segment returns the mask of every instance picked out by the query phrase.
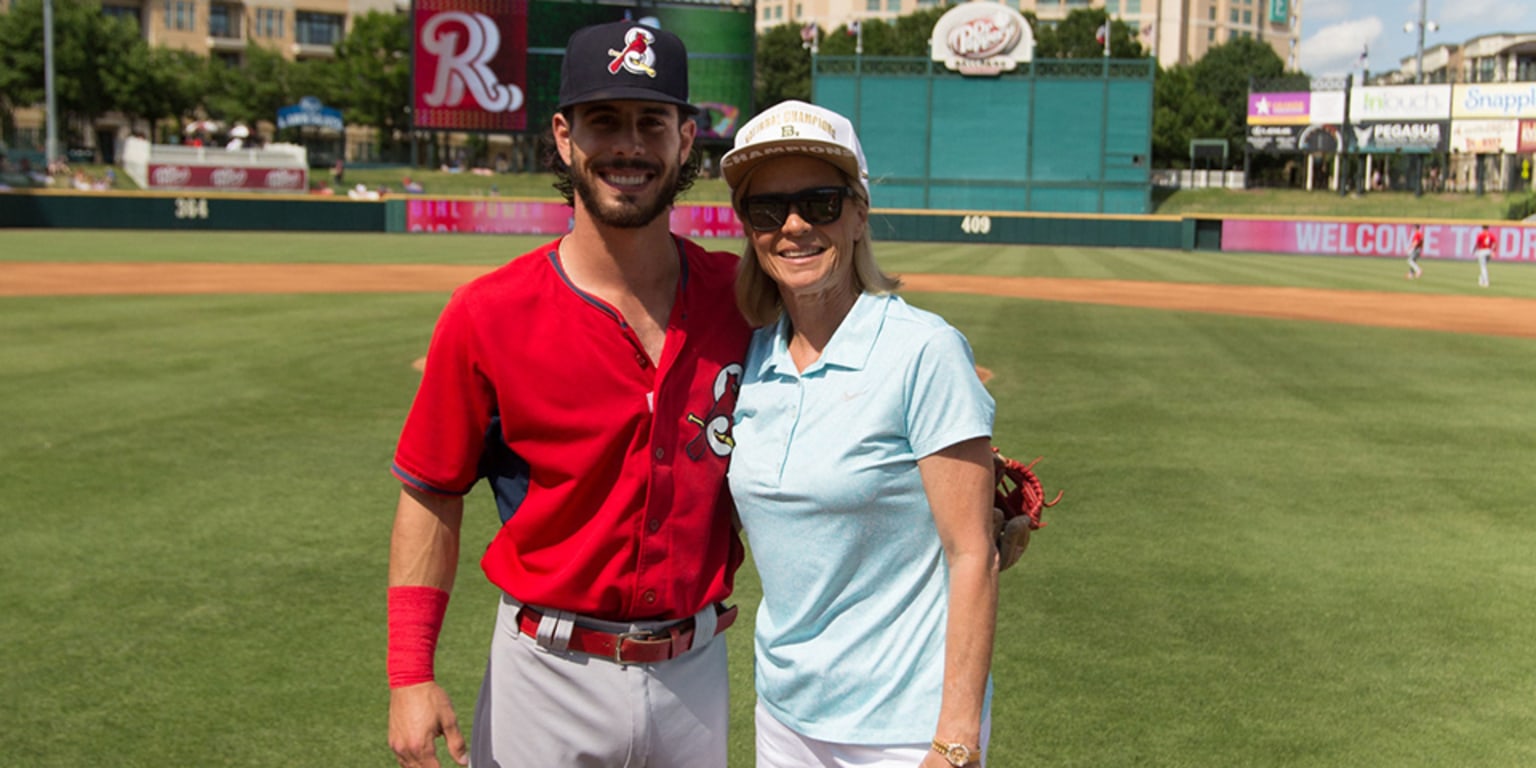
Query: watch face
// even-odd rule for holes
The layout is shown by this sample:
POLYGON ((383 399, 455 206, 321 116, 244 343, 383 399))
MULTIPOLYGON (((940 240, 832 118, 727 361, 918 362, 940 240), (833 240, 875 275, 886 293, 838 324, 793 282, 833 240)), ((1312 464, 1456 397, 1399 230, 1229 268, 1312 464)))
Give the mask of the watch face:
POLYGON ((949 746, 944 757, 954 766, 961 767, 968 765, 970 761, 970 750, 964 744, 954 744, 949 746))

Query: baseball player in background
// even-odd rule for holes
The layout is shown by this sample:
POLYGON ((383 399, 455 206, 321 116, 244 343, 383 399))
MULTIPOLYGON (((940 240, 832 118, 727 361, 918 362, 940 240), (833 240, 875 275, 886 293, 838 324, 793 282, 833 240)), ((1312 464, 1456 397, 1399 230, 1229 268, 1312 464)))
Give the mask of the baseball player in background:
POLYGON ((1476 237, 1474 245, 1474 253, 1479 265, 1479 286, 1488 288, 1489 284, 1488 262, 1493 253, 1496 243, 1494 234, 1487 225, 1483 225, 1476 237))
POLYGON ((731 448, 730 419, 750 330, 730 299, 737 256, 708 251, 669 232, 669 208, 698 172, 690 157, 696 130, 688 100, 687 53, 677 36, 629 21, 578 29, 565 51, 550 162, 574 211, 573 231, 456 290, 436 324, 422 380, 399 440, 392 470, 402 483, 392 536, 389 570, 389 743, 402 767, 437 766, 436 740, 443 737, 454 760, 484 768, 536 765, 724 767, 729 694, 724 630, 736 610, 723 605, 744 552, 733 528, 724 477, 731 448), (487 477, 503 522, 480 561, 487 578, 503 591, 468 746, 447 694, 433 679, 433 657, 459 555, 463 498, 480 477, 487 477))
POLYGON ((1413 228, 1409 244, 1408 255, 1408 264, 1409 270, 1407 274, 1408 279, 1418 279, 1422 274, 1422 270, 1418 263, 1423 251, 1424 241, 1424 234, 1421 225, 1416 224, 1413 228))

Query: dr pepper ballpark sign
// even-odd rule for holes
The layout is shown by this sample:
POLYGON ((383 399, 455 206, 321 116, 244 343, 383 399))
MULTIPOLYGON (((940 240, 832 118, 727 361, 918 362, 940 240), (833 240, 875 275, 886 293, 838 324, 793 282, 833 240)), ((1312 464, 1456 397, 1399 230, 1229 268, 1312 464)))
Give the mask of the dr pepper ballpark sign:
POLYGON ((1034 45, 1032 30, 1023 16, 1016 10, 997 3, 976 1, 959 4, 943 15, 935 25, 930 42, 933 60, 941 62, 948 68, 964 75, 995 75, 1016 69, 1018 64, 1032 61, 1034 45))
POLYGON ((519 131, 526 128, 527 117, 525 109, 528 0, 493 0, 482 2, 459 0, 415 0, 413 13, 414 51, 414 86, 413 123, 414 127, 488 131, 519 131))

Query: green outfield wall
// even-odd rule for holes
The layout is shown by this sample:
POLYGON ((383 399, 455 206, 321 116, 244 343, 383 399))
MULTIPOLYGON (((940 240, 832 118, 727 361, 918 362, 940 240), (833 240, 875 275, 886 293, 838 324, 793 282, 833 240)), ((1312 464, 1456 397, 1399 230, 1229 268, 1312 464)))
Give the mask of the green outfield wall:
POLYGON ((933 210, 960 209, 1030 212, 1145 214, 1151 213, 1151 137, 1155 64, 1152 60, 1038 60, 992 77, 962 76, 925 57, 819 56, 812 63, 813 102, 847 115, 857 131, 875 183, 873 203, 878 207, 933 210))
POLYGON ((159 193, 83 193, 59 191, 0 192, 0 227, 110 229, 168 229, 386 232, 386 203, 381 201, 354 201, 343 198, 291 195, 251 194, 224 194, 210 195, 159 193))
MULTIPOLYGON (((0 228, 158 229, 395 232, 403 233, 421 228, 411 209, 448 211, 488 206, 487 198, 446 199, 413 197, 371 201, 300 195, 179 195, 160 193, 42 191, 0 192, 0 228)), ((966 242, 1219 250, 1221 221, 1162 216, 892 209, 876 208, 871 215, 872 236, 887 241, 966 242)), ((558 202, 533 202, 526 205, 561 208, 559 217, 545 217, 525 228, 510 227, 506 232, 559 234, 568 220, 568 209, 558 202)), ((434 220, 426 231, 486 232, 480 220, 456 216, 434 220)), ((713 219, 733 220, 725 206, 682 206, 706 209, 713 219)), ((737 236, 740 230, 733 223, 728 233, 706 232, 700 236, 737 236)), ((692 233, 686 225, 676 231, 692 233)))
MULTIPOLYGON (((874 238, 888 241, 963 242, 1190 249, 1197 246, 1197 221, 1177 217, 993 212, 897 210, 875 209, 871 214, 871 231, 874 238)), ((1208 248, 1219 247, 1219 239, 1208 248)))

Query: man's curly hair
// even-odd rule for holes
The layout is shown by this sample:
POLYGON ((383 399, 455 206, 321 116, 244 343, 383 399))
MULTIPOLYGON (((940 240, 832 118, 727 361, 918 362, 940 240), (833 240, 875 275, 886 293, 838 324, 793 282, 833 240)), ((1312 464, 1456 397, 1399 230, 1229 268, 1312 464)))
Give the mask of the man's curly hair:
MULTIPOLYGON (((561 193, 567 205, 574 205, 574 183, 571 178, 569 166, 561 157, 553 137, 552 128, 547 128, 540 138, 540 153, 543 165, 556 177, 553 187, 561 193)), ((691 188, 701 172, 702 154, 696 144, 679 170, 675 196, 680 197, 691 188)), ((571 107, 561 111, 569 123, 574 121, 574 115, 571 107)), ((691 119, 684 115, 681 119, 691 119)))

